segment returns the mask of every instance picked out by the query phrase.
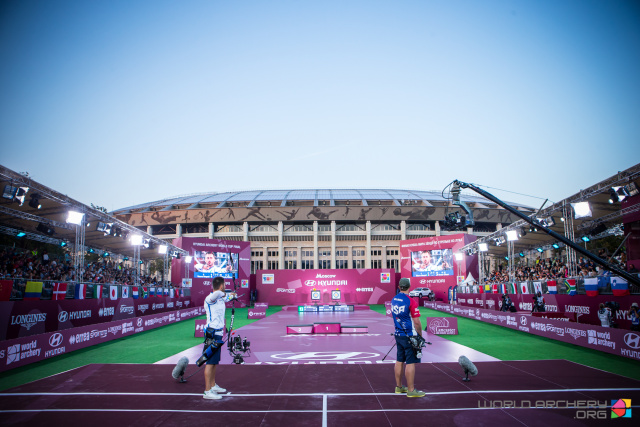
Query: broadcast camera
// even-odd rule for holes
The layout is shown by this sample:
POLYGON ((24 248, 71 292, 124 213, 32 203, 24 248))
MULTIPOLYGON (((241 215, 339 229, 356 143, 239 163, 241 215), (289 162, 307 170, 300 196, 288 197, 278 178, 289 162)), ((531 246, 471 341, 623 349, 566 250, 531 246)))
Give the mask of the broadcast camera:
POLYGON ((244 364, 244 356, 250 356, 250 341, 238 335, 233 337, 228 347, 230 355, 233 356, 233 364, 244 364))

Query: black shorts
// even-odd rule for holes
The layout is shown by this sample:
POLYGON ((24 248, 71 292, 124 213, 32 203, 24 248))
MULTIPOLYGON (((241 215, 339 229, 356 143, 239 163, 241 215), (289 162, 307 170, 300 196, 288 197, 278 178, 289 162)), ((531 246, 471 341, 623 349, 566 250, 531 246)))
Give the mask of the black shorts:
POLYGON ((404 336, 395 336, 397 347, 397 355, 396 360, 407 364, 411 364, 420 363, 420 359, 416 358, 415 352, 410 342, 408 337, 404 336))

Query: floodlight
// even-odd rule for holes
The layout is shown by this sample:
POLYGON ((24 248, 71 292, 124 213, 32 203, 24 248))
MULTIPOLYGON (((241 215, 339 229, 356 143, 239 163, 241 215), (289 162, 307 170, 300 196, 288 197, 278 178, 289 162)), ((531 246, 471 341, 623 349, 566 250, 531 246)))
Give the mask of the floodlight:
POLYGON ((540 247, 535 249, 539 252, 543 252, 543 249, 540 247))
POLYGON ((93 248, 89 248, 88 250, 88 254, 89 253, 91 254, 95 252, 93 248))
POLYGON ((540 220, 540 222, 543 226, 548 227, 554 226, 555 225, 555 221, 553 217, 548 217, 540 220))
POLYGON ((526 255, 522 252, 520 252, 519 255, 520 257, 524 257, 526 255))
POLYGON ((478 243, 478 249, 479 251, 484 252, 488 251, 488 244, 486 243, 478 243))
POLYGON ((139 246, 143 244, 143 239, 142 235, 136 234, 135 234, 131 236, 131 244, 135 246, 139 246))
POLYGON ((590 206, 588 202, 580 202, 578 203, 571 203, 572 206, 574 210, 574 215, 575 219, 583 218, 592 216, 592 212, 590 206))
POLYGON ((582 240, 585 242, 589 242, 590 240, 589 236, 585 236, 587 235, 583 236, 582 235, 582 240))
POLYGON ((514 241, 518 240, 518 234, 517 230, 510 230, 506 231, 507 240, 510 241, 514 241))
POLYGON ((49 236, 52 236, 54 233, 55 235, 55 230, 51 227, 41 223, 40 222, 36 228, 36 230, 45 234, 49 236))
POLYGON ((504 259, 508 261, 509 259, 509 257, 508 256, 503 257, 506 258, 504 259))
POLYGON ((96 231, 104 232, 105 236, 110 234, 111 233, 111 229, 113 225, 114 224, 110 223, 98 222, 98 223, 96 227, 96 231))
POLYGON ((527 233, 526 229, 524 228, 526 227, 521 227, 518 231, 518 237, 524 237, 527 233))
POLYGON ((104 257, 108 257, 110 255, 109 252, 105 252, 107 251, 103 252, 102 256, 104 257))
POLYGON ((27 234, 23 231, 19 231, 16 235, 16 237, 21 238, 19 237, 23 237, 27 234))
POLYGON ((185 261, 187 264, 191 263, 192 259, 192 256, 187 256, 185 257, 185 261))
POLYGON ((504 236, 499 236, 494 239, 494 241, 496 246, 500 246, 501 244, 505 243, 506 240, 504 236))
POLYGON ((17 191, 17 188, 10 185, 6 185, 4 188, 2 196, 4 198, 11 200, 13 199, 17 191))
POLYGON ((463 254, 461 253, 455 253, 454 256, 457 261, 461 261, 463 258, 463 254))
POLYGON ((123 259, 123 261, 128 261, 129 259, 126 255, 123 259))
POLYGON ((561 218, 560 218, 562 222, 565 222, 565 219, 563 215, 561 218))
POLYGON ((529 231, 530 233, 537 232, 537 227, 533 225, 531 225, 529 229, 529 231))
POLYGON ((60 247, 64 247, 68 244, 64 241, 60 241, 59 245, 60 247))
POLYGON ((24 202, 26 195, 29 190, 29 187, 19 187, 14 197, 19 203, 19 206, 22 206, 24 202))
POLYGON ((41 207, 40 200, 39 202, 40 195, 36 194, 34 194, 31 196, 31 200, 29 202, 29 206, 35 209, 40 209, 41 207))
POLYGON ((68 215, 66 222, 72 224, 79 225, 81 224, 84 217, 84 213, 82 213, 74 211, 70 211, 69 210, 68 215))
POLYGON ((140 259, 139 264, 143 264, 143 260, 141 260, 140 259))
POLYGON ((158 253, 161 254, 166 254, 167 252, 168 246, 166 245, 162 245, 158 246, 158 253))
POLYGON ((555 242, 552 246, 554 247, 552 248, 559 249, 559 245, 556 243, 555 242))

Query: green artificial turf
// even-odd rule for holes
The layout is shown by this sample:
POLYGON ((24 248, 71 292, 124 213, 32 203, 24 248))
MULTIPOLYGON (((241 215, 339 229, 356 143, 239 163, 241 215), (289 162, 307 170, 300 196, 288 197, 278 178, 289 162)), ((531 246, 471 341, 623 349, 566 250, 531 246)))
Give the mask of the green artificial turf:
MULTIPOLYGON (((204 315, 154 329, 82 349, 8 371, 0 374, 0 390, 4 390, 62 372, 93 363, 130 363, 151 364, 201 343, 203 339, 194 337, 195 319, 204 319, 204 315)), ((260 319, 247 319, 248 308, 236 308, 233 330, 254 322, 260 319)), ((281 310, 282 306, 269 306, 266 311, 268 316, 281 310)), ((230 321, 231 310, 226 311, 227 325, 230 321)))

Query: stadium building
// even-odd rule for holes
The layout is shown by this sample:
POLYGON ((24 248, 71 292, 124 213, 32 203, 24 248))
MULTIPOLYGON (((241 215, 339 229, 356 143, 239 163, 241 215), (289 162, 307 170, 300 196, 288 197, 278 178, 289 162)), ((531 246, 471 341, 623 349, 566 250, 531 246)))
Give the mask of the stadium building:
MULTIPOLYGON (((261 270, 296 269, 350 269, 389 268, 399 271, 399 244, 403 240, 462 233, 486 236, 517 220, 512 213, 480 197, 462 194, 460 200, 467 204, 474 216, 474 226, 454 225, 450 219, 458 213, 464 218, 465 212, 461 207, 453 204, 449 196, 436 191, 388 190, 319 190, 273 190, 212 193, 175 197, 120 209, 112 212, 114 217, 159 238, 170 240, 180 237, 210 238, 251 242, 251 273, 261 270)), ((529 216, 535 209, 522 205, 510 204, 529 216)))

